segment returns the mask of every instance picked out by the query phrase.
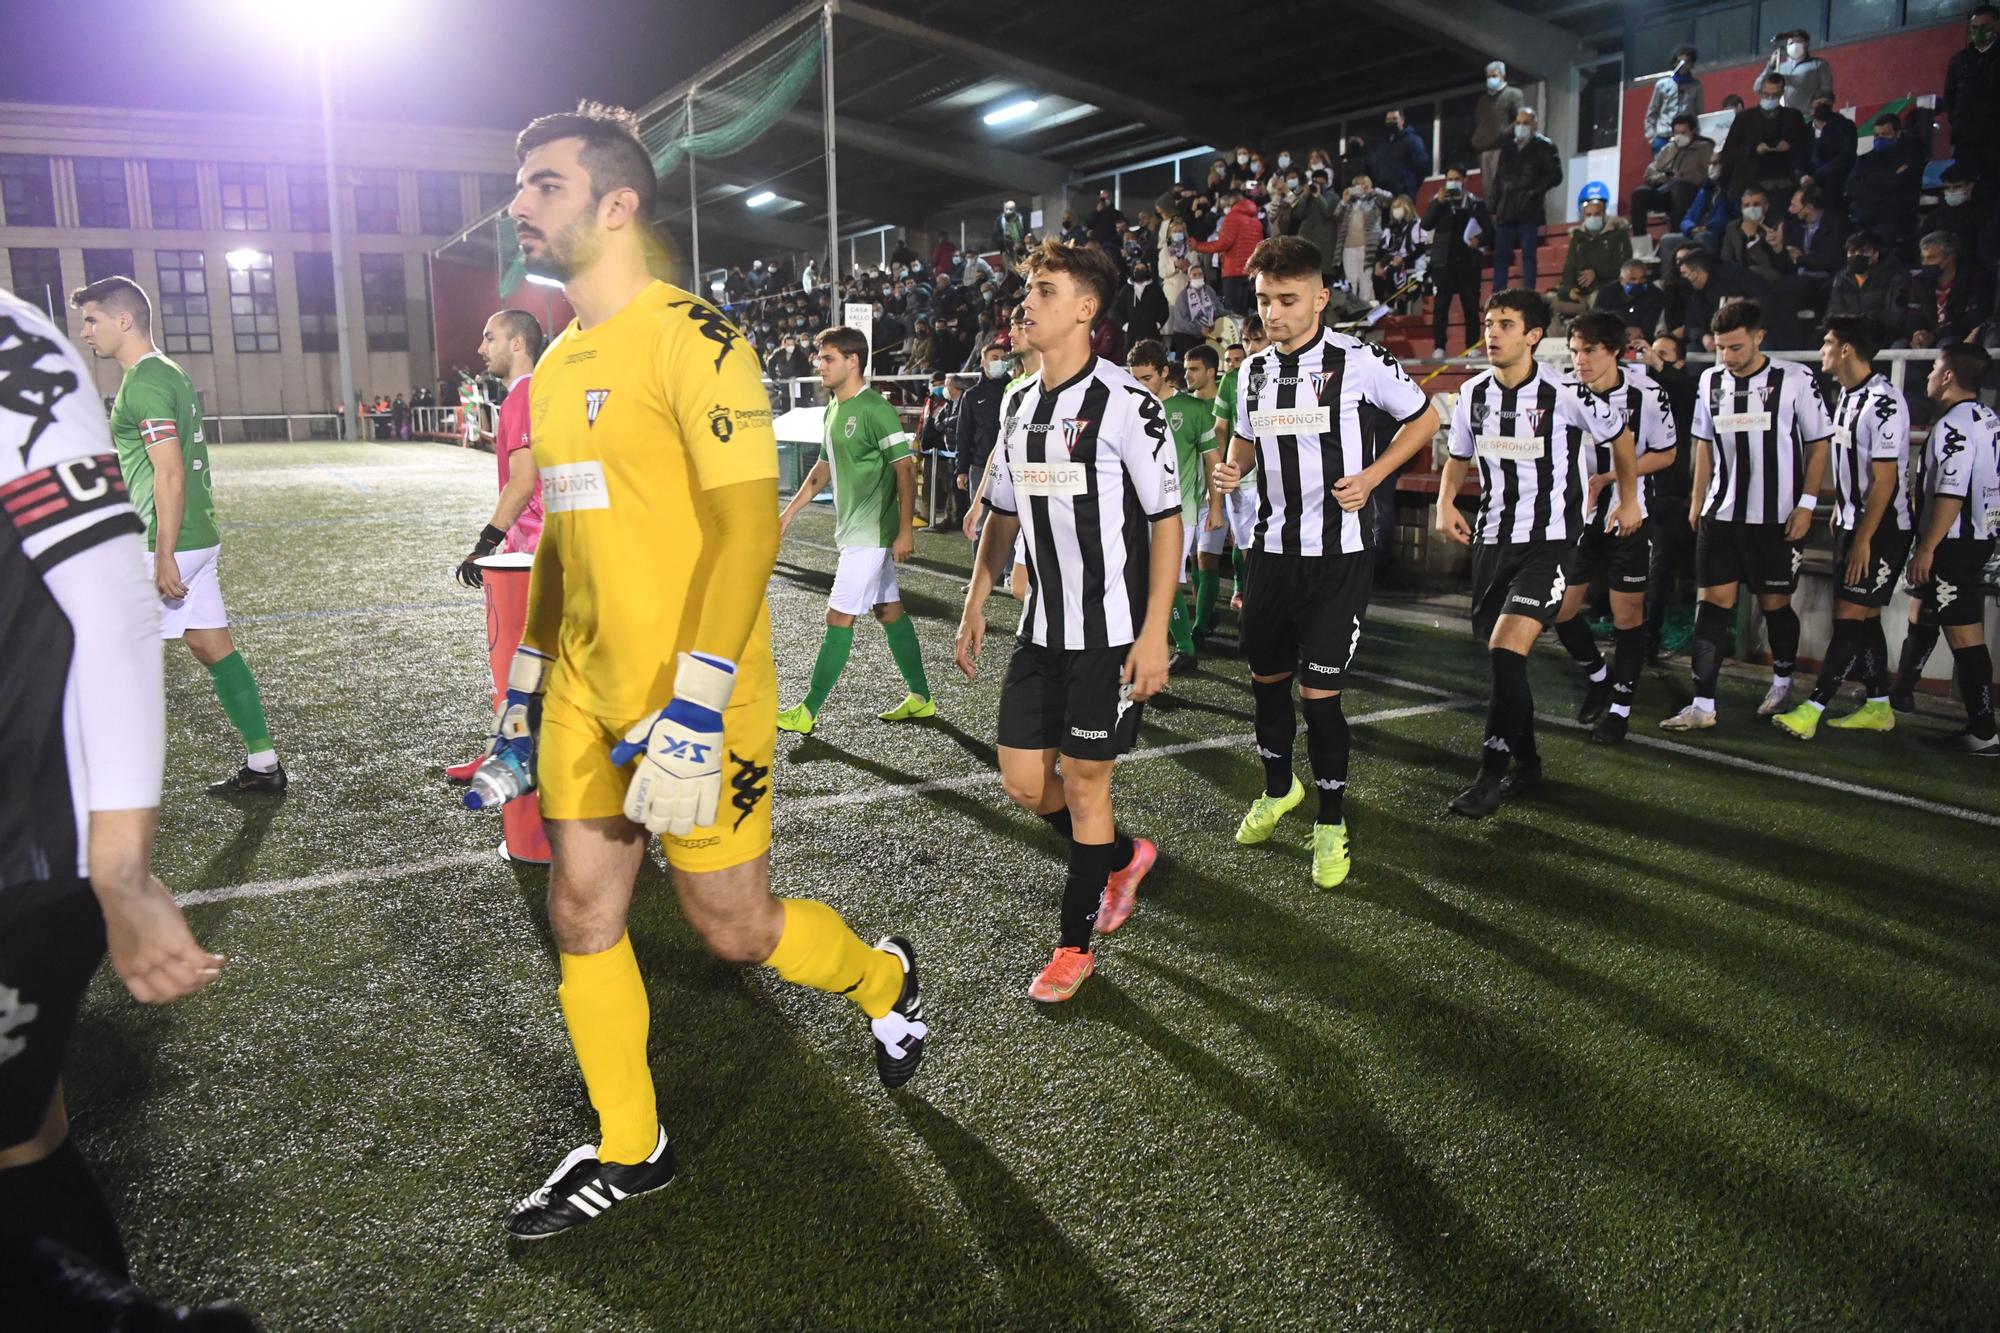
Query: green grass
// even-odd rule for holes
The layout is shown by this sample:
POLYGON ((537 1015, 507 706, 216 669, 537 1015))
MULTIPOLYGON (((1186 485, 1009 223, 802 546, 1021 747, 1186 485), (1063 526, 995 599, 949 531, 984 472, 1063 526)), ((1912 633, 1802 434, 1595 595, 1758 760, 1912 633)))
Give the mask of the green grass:
MULTIPOLYGON (((1001 607, 977 683, 948 666, 965 544, 927 533, 906 581, 942 713, 936 724, 887 728, 872 715, 902 695, 882 636, 868 625, 813 738, 780 737, 774 875, 781 892, 827 898, 865 935, 896 929, 920 945, 935 1041, 921 1076, 901 1095, 878 1088, 859 1016, 841 1001, 709 960, 677 915, 663 870, 646 867, 631 928, 653 1000, 652 1066, 683 1170, 673 1189, 539 1247, 511 1247, 496 1225, 505 1207, 594 1129, 559 1018, 540 872, 467 857, 497 841, 497 820, 463 812, 437 770, 481 743, 486 693, 481 603, 447 577, 492 503, 491 459, 430 445, 218 448, 224 586, 295 784, 280 807, 228 806, 200 793, 238 758, 200 669, 169 650, 169 764, 157 869, 180 892, 358 871, 337 884, 190 906, 195 931, 231 963, 208 993, 147 1011, 101 975, 75 1041, 68 1093, 80 1140, 122 1218, 141 1280, 180 1301, 234 1296, 276 1328, 1802 1327, 1979 1327, 1999 1320, 2000 931, 1993 770, 1932 754, 1944 717, 1799 746, 1750 715, 1760 682, 1726 680, 1723 727, 1679 748, 1591 747, 1576 729, 1544 725, 1548 792, 1475 826, 1442 814, 1471 771, 1482 727, 1484 656, 1463 629, 1383 615, 1365 639, 1348 715, 1445 705, 1358 727, 1349 814, 1357 868, 1339 893, 1312 890, 1304 817, 1255 850, 1230 837, 1260 778, 1242 662, 1220 651, 1146 718, 1146 747, 1220 742, 1120 767, 1120 821, 1163 847, 1136 913, 1076 1002, 1044 1011, 1023 994, 1052 943, 1060 870, 1049 835, 991 780, 994 705, 1013 611, 1001 607), (1711 761, 1709 752, 1867 788, 1849 792, 1711 761)), ((785 703, 804 690, 832 565, 830 521, 815 512, 795 527, 770 588, 785 703)), ((1579 687, 1565 659, 1544 650, 1533 671, 1545 715, 1572 711, 1579 687)), ((1683 673, 1647 673, 1634 736, 1685 701, 1683 673)))

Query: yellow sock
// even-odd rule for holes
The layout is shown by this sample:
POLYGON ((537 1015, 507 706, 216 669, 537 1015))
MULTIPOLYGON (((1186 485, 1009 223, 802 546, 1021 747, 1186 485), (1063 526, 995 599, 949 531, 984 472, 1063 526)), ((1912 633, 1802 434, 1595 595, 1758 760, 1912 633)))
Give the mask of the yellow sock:
POLYGON ((558 994, 586 1088, 600 1121, 599 1160, 629 1165, 646 1160, 658 1143, 658 1124, 655 1093, 647 1059, 649 1004, 628 934, 606 951, 585 955, 559 954, 563 979, 558 994))
POLYGON ((814 900, 782 899, 786 920, 781 938, 766 963, 788 981, 849 997, 872 1019, 887 1014, 901 992, 903 968, 892 956, 863 943, 832 908, 814 900))

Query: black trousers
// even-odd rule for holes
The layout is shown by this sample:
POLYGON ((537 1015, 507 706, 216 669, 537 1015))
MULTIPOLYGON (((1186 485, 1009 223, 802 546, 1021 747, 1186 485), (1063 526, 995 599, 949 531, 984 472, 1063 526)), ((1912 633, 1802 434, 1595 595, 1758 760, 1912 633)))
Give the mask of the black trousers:
POLYGON ((1433 337, 1440 355, 1444 354, 1451 301, 1455 296, 1461 309, 1468 346, 1480 337, 1480 294, 1482 271, 1476 264, 1433 268, 1432 273, 1435 288, 1433 298, 1433 337))

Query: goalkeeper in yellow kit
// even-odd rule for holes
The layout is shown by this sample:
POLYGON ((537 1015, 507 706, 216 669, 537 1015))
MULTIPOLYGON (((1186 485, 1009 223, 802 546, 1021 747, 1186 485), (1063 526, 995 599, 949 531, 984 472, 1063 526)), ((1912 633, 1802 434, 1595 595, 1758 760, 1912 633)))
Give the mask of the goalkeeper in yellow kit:
POLYGON ((646 247, 657 181, 630 112, 587 104, 532 122, 517 140, 519 190, 510 208, 529 268, 560 279, 578 316, 546 349, 533 379, 532 436, 547 520, 533 569, 526 635, 510 670, 508 701, 494 742, 536 778, 553 854, 547 906, 561 966, 560 1002, 600 1130, 600 1143, 576 1149, 506 1219, 512 1235, 536 1240, 584 1223, 626 1198, 666 1185, 675 1171, 646 1058, 648 1001, 625 926, 649 831, 660 835, 682 911, 716 957, 770 966, 788 980, 847 996, 870 1017, 880 1079, 895 1088, 916 1072, 926 1034, 912 948, 898 937, 867 947, 826 904, 771 895, 769 865, 776 690, 765 589, 778 549, 777 450, 756 356, 712 305, 649 276, 646 247))

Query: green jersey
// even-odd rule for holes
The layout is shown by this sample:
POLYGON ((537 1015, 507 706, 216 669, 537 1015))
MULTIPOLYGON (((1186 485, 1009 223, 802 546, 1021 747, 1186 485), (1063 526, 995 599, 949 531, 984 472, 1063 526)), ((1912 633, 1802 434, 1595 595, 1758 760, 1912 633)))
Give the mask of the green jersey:
MULTIPOLYGON (((1233 417, 1237 391, 1237 370, 1229 370, 1220 379, 1217 397, 1212 402, 1215 418, 1234 430, 1233 417)), ((1252 465, 1243 475, 1239 486, 1247 487, 1255 485, 1257 477, 1254 459, 1252 465)), ((1226 439, 1220 447, 1227 450, 1226 439)))
POLYGON ((894 408, 874 389, 865 389, 847 400, 830 404, 825 415, 825 455, 833 474, 837 545, 883 549, 893 544, 902 523, 894 464, 913 455, 912 435, 904 428, 894 408))
POLYGON ((217 546, 220 540, 213 513, 211 469, 194 389, 182 367, 154 351, 125 371, 111 414, 111 430, 132 505, 146 525, 147 550, 155 549, 158 523, 155 502, 155 473, 150 449, 177 443, 183 461, 184 504, 176 551, 191 551, 217 546))
POLYGON ((1162 402, 1170 433, 1175 441, 1181 488, 1182 513, 1184 524, 1194 524, 1205 507, 1207 487, 1202 455, 1217 448, 1214 431, 1215 413, 1214 403, 1184 392, 1176 392, 1162 402))

